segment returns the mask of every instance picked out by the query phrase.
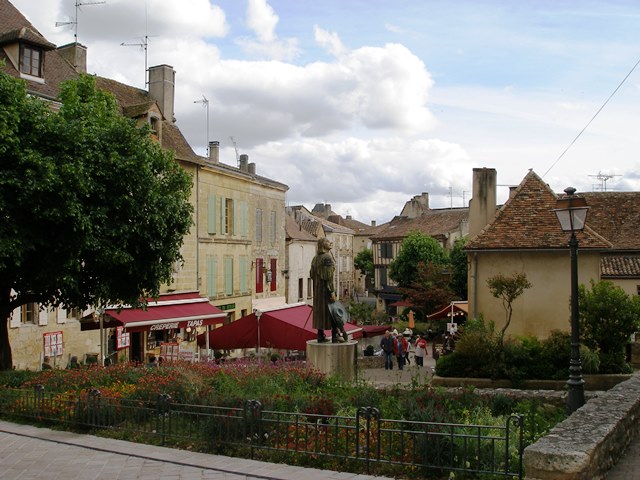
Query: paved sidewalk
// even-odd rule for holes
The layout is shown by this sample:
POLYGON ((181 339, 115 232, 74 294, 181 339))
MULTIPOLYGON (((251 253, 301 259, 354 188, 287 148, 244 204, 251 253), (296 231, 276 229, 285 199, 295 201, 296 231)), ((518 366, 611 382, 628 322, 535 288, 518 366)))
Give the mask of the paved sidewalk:
POLYGON ((301 480, 385 480, 385 477, 378 477, 300 467, 186 451, 80 434, 0 421, 0 479, 23 480, 167 480, 301 480))

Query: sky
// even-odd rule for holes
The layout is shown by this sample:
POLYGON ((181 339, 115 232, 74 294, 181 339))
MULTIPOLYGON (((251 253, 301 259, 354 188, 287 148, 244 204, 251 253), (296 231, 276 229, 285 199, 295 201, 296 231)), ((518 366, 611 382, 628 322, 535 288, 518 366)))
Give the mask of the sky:
POLYGON ((219 140, 221 162, 237 166, 236 150, 256 163, 257 173, 288 185, 287 204, 312 207, 317 203, 330 203, 335 212, 366 223, 390 221, 413 196, 428 192, 431 208, 466 207, 471 196, 472 168, 487 167, 497 169, 499 203, 508 198, 508 186, 518 185, 531 168, 558 193, 572 185, 580 191, 640 191, 640 67, 633 69, 640 60, 640 2, 630 0, 139 0, 10 0, 48 40, 60 46, 74 41, 75 27, 78 41, 88 47, 88 71, 145 89, 145 48, 148 66, 168 64, 176 70, 175 114, 178 126, 197 153, 205 156, 207 140, 219 140))

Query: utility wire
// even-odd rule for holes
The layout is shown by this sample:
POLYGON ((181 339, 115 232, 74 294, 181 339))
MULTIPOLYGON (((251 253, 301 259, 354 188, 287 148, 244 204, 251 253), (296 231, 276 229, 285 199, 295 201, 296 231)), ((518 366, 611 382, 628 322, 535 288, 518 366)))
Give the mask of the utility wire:
POLYGON ((619 84, 593 116, 580 132, 576 136, 560 155, 555 161, 542 176, 543 179, 551 170, 563 157, 566 153, 575 143, 595 119, 621 87, 636 68, 640 63, 640 58, 619 84))

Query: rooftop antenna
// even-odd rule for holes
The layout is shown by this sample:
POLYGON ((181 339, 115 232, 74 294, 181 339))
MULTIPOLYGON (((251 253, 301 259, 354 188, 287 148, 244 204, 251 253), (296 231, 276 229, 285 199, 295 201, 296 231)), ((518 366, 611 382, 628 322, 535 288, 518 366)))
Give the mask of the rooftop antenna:
POLYGON ((81 2, 83 1, 76 0, 75 5, 75 17, 73 21, 56 22, 55 25, 57 27, 61 26, 74 25, 74 42, 78 43, 78 12, 80 6, 91 5, 105 4, 107 1, 87 1, 81 2))
POLYGON ((595 175, 589 175, 590 177, 595 178, 599 181, 600 181, 600 185, 599 190, 605 192, 607 191, 607 181, 615 177, 623 176, 621 175, 605 174, 600 171, 595 175))
POLYGON ((207 144, 206 142, 207 148, 207 156, 208 158, 210 154, 209 147, 210 144, 209 139, 209 101, 203 94, 201 100, 197 100, 193 102, 195 103, 199 103, 203 105, 206 109, 206 136, 207 144))
POLYGON ((237 163, 238 169, 240 165, 240 163, 238 149, 237 144, 233 136, 231 136, 229 137, 234 147, 236 156, 237 163))
POLYGON ((148 85, 148 50, 149 38, 155 36, 155 35, 152 36, 148 35, 148 24, 147 7, 147 3, 145 0, 145 35, 142 40, 138 43, 128 43, 122 42, 120 46, 136 46, 140 47, 144 50, 145 62, 145 86, 148 85))

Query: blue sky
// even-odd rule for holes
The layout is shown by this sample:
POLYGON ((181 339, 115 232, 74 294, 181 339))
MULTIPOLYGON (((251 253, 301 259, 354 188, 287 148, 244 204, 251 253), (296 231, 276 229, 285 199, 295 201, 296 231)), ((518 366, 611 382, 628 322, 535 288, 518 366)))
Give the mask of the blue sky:
MULTIPOLYGON (((629 1, 603 1, 241 0, 107 0, 106 4, 81 7, 78 28, 80 42, 88 46, 88 72, 144 87, 144 57, 141 48, 120 46, 121 42, 136 43, 149 33, 149 65, 168 63, 176 68, 176 119, 195 150, 203 154, 207 137, 204 108, 192 102, 206 96, 210 102, 210 139, 221 141, 222 162, 236 164, 230 135, 257 166, 258 173, 290 185, 287 202, 311 207, 318 202, 331 203, 334 210, 365 222, 390 220, 412 196, 428 191, 432 207, 462 206, 469 198, 473 167, 496 167, 499 185, 517 185, 531 167, 558 192, 571 184, 583 192, 603 187, 596 174, 613 175, 607 183, 608 190, 640 190, 639 132, 640 68, 633 73, 583 135, 549 171, 557 159, 640 58, 640 3, 629 1)), ((73 29, 55 26, 56 21, 73 19, 75 0, 12 0, 49 40, 60 45, 73 41, 73 29)), ((507 187, 499 189, 500 202, 507 198, 507 187)))

